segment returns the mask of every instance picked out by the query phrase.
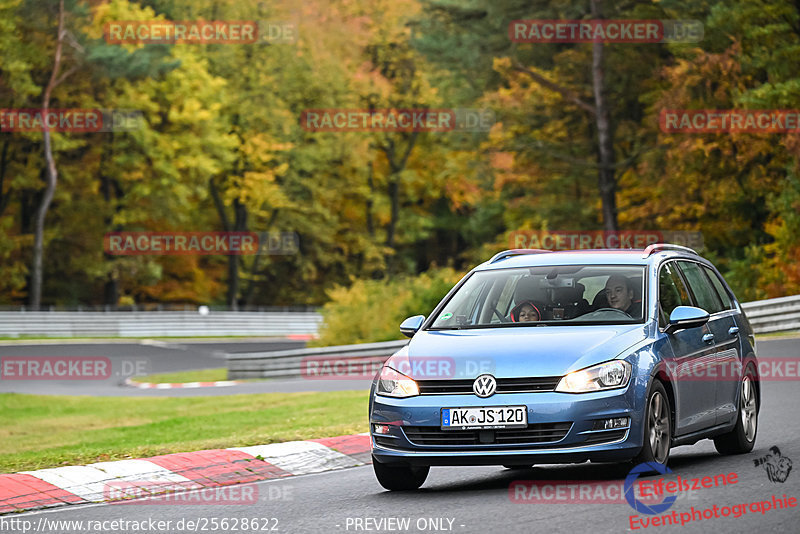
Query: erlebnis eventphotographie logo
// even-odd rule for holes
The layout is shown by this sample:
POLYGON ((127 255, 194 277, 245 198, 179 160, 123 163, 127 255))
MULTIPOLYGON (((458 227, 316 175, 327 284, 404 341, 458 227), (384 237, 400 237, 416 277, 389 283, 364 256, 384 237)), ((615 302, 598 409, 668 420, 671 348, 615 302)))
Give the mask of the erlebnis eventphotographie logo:
POLYGON ((792 462, 788 457, 782 456, 780 451, 777 446, 770 447, 770 452, 762 457, 754 460, 755 467, 763 467, 765 470, 770 481, 774 483, 784 483, 792 469, 792 462))

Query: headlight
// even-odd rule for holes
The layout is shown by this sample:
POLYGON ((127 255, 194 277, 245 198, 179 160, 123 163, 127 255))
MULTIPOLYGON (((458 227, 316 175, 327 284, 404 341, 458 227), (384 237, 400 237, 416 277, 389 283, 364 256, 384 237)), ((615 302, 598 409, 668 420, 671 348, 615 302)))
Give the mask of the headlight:
POLYGON ((419 389, 416 382, 412 379, 388 366, 384 366, 381 370, 376 389, 376 394, 393 397, 407 397, 414 396, 419 394, 419 389))
POLYGON ((631 374, 631 365, 627 361, 615 360, 564 375, 554 391, 569 393, 582 393, 624 387, 628 384, 631 374))

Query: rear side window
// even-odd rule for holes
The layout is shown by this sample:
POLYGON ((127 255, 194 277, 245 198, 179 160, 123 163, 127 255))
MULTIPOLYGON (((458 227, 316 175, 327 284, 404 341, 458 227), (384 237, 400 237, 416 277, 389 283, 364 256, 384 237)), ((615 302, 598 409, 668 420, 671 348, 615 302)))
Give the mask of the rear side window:
POLYGON ((699 264, 693 262, 679 261, 680 268, 688 283, 691 291, 694 296, 698 306, 712 314, 725 310, 719 296, 699 264))
POLYGON ((703 265, 703 269, 710 280, 721 300, 724 309, 732 309, 734 308, 732 300, 729 293, 720 279, 719 275, 707 266, 703 265))
POLYGON ((659 276, 659 309, 660 325, 665 326, 672 311, 679 306, 690 306, 692 303, 688 292, 678 272, 674 262, 670 262, 662 266, 659 276))

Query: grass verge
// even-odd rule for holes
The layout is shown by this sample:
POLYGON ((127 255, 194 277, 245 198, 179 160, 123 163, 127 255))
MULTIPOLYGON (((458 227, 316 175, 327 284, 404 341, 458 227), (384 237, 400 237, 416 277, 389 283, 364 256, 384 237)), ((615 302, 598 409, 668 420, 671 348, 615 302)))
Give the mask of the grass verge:
POLYGON ((45 396, 22 394, 0 394, 0 473, 6 473, 111 460, 144 457, 175 452, 253 445, 366 432, 368 428, 367 419, 368 392, 362 391, 315 393, 280 393, 182 398, 152 398, 60 396, 45 396))

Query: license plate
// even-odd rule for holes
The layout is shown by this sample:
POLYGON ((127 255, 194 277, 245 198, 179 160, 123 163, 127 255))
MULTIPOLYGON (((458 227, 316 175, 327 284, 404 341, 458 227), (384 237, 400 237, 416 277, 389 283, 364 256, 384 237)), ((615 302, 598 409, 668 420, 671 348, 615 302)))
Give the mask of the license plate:
POLYGON ((527 406, 496 406, 494 407, 452 408, 442 408, 441 413, 441 428, 445 430, 450 429, 454 430, 477 429, 498 429, 527 427, 527 406))

